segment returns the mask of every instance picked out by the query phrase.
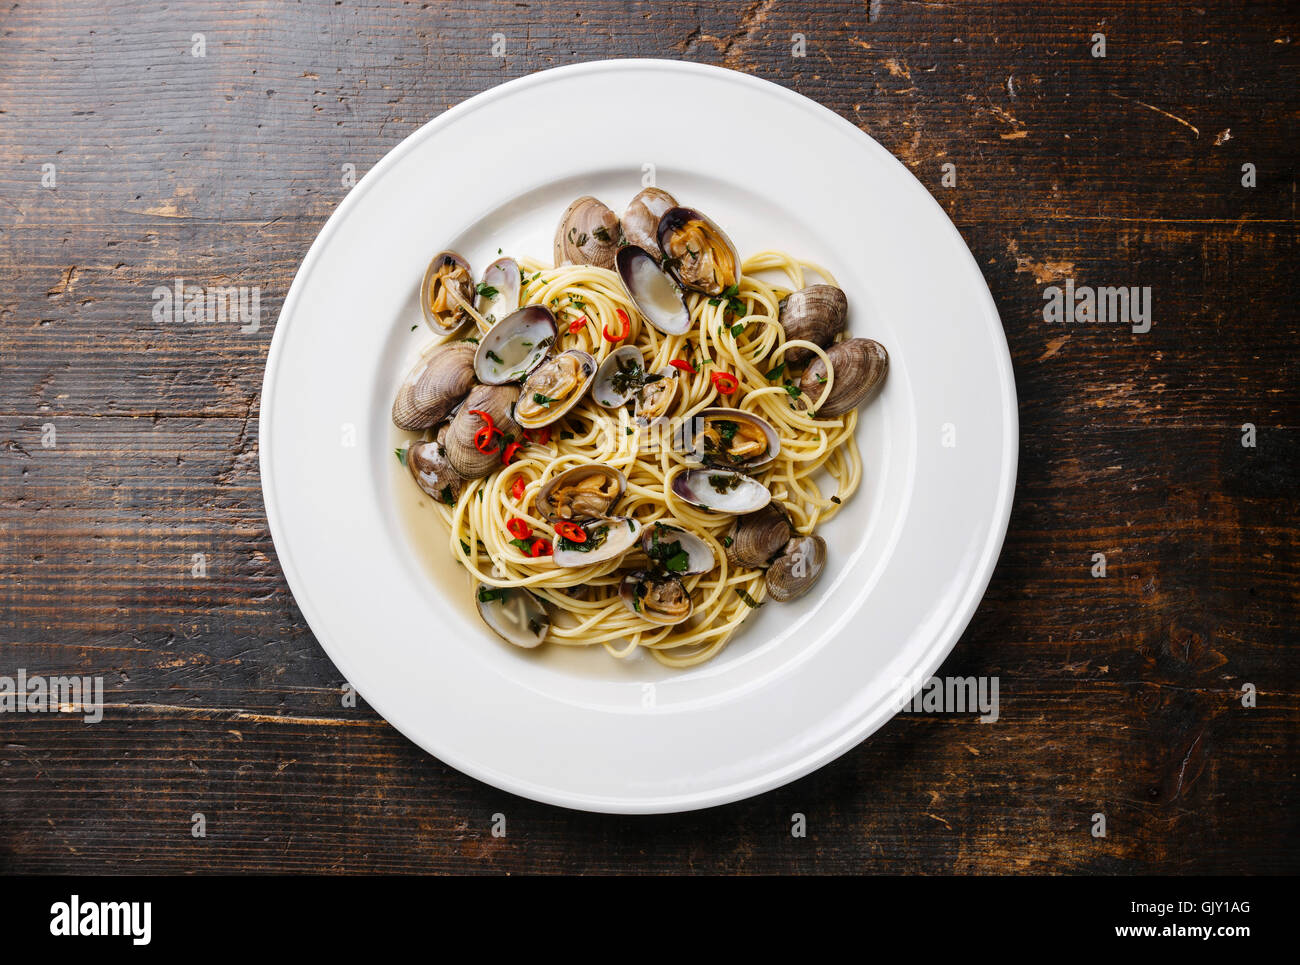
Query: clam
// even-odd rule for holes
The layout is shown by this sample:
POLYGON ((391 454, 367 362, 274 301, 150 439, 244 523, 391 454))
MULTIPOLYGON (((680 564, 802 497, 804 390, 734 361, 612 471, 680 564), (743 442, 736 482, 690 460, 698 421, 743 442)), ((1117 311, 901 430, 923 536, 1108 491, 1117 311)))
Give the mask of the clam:
POLYGON ((778 502, 771 502, 761 510, 737 518, 724 541, 727 559, 734 565, 758 568, 766 567, 796 533, 786 512, 778 502))
POLYGON ((627 482, 623 473, 613 467, 593 463, 574 467, 556 475, 540 488, 535 499, 535 507, 538 514, 551 522, 591 519, 605 517, 626 489, 627 482))
POLYGON ((535 648, 545 641, 552 621, 544 602, 522 587, 495 587, 478 583, 475 594, 478 610, 485 623, 495 632, 509 643, 525 648, 535 648))
POLYGON ((716 564, 715 554, 707 542, 695 534, 677 525, 657 521, 644 528, 641 539, 642 549, 656 566, 674 574, 683 575, 701 574, 713 569, 716 564))
POLYGON ((522 380, 546 358, 555 340, 557 330, 553 314, 544 306, 534 305, 519 309, 497 323, 481 338, 474 360, 474 368, 479 381, 492 385, 522 380))
POLYGON ((554 240, 554 262, 557 267, 566 264, 590 265, 608 269, 612 268, 620 239, 619 220, 609 208, 593 196, 583 196, 574 201, 564 213, 557 228, 554 240))
POLYGON ((805 594, 820 577, 825 568, 827 553, 826 543, 821 537, 813 535, 795 537, 787 543, 781 556, 774 561, 765 574, 765 583, 768 595, 777 602, 787 602, 805 594))
POLYGON ((657 381, 662 377, 646 373, 640 349, 634 346, 622 346, 609 354, 599 366, 592 384, 592 398, 601 406, 607 408, 618 408, 624 405, 640 392, 647 384, 657 381))
POLYGON ((553 549, 552 560, 556 566, 572 568, 594 565, 620 557, 635 545, 642 532, 642 525, 636 519, 629 517, 610 516, 585 521, 579 524, 584 537, 581 541, 571 540, 557 533, 553 549))
MULTIPOLYGON (((779 303, 779 321, 785 332, 786 340, 802 340, 811 342, 822 348, 830 346, 844 329, 847 312, 847 298, 842 290, 832 285, 820 284, 807 287, 791 293, 779 303)), ((782 359, 791 365, 802 365, 815 356, 810 349, 795 347, 784 352, 782 359)))
POLYGON ((717 297, 740 280, 740 260, 735 246, 722 229, 700 212, 690 208, 674 207, 663 214, 658 227, 658 239, 665 266, 683 287, 717 297))
POLYGON ((679 385, 679 373, 677 369, 669 367, 653 373, 654 379, 647 379, 635 396, 634 414, 638 423, 643 426, 657 425, 664 422, 677 396, 679 385))
POLYGON ((484 272, 482 280, 477 290, 478 298, 475 307, 477 312, 490 323, 502 320, 516 311, 520 306, 522 278, 518 263, 510 257, 503 257, 492 263, 484 272))
POLYGON ((393 422, 398 428, 413 431, 425 429, 443 420, 468 392, 475 380, 473 361, 475 352, 473 344, 466 342, 453 342, 438 346, 421 357, 400 386, 391 411, 393 422))
POLYGON ((524 383, 514 414, 515 421, 524 428, 539 428, 555 422, 567 413, 581 400, 594 377, 597 368, 594 358, 581 350, 568 350, 550 359, 532 371, 524 383))
POLYGON ((438 442, 412 442, 406 451, 405 463, 416 483, 423 492, 442 503, 452 506, 459 497, 465 481, 450 464, 444 446, 438 442))
POLYGON ((775 429, 764 419, 739 409, 715 407, 703 409, 690 420, 689 437, 686 442, 693 452, 688 461, 731 468, 749 469, 764 465, 774 460, 780 451, 780 439, 775 429))
POLYGON ((453 468, 464 478, 471 479, 484 477, 501 466, 501 457, 507 436, 517 438, 521 432, 511 413, 520 393, 517 387, 504 385, 496 386, 476 385, 470 392, 452 420, 444 441, 447 458, 453 468), (484 415, 489 417, 496 432, 482 433, 489 424, 484 415))
POLYGON ((768 489, 756 480, 742 473, 729 470, 711 468, 690 470, 680 473, 673 478, 671 485, 673 493, 679 498, 693 506, 711 511, 737 515, 755 512, 768 504, 772 498, 768 489))
POLYGON ((468 262, 454 251, 444 251, 434 256, 427 268, 422 281, 420 293, 422 311, 426 324, 434 331, 440 334, 449 334, 457 330, 468 320, 469 316, 464 307, 474 303, 475 287, 468 262))
POLYGON ((670 209, 678 206, 671 194, 656 187, 647 187, 637 194, 628 205, 622 217, 622 228, 624 236, 629 243, 646 251, 657 261, 663 256, 658 243, 658 226, 662 216, 670 209))
POLYGON ((833 368, 834 377, 828 399, 821 398, 825 393, 823 386, 827 380, 825 363, 818 357, 807 367, 800 381, 799 387, 804 398, 808 400, 815 414, 828 417, 841 415, 873 397, 884 382, 888 369, 888 353, 880 343, 867 338, 854 338, 831 346, 826 353, 833 368))
POLYGON ((682 289, 650 253, 634 245, 628 245, 619 249, 615 259, 615 267, 625 291, 642 316, 659 331, 669 335, 680 335, 691 329, 691 318, 683 297, 682 289))
POLYGON ((687 589, 680 579, 674 575, 652 574, 642 571, 636 571, 626 576, 620 585, 619 594, 624 605, 632 612, 649 622, 661 625, 674 625, 682 623, 690 617, 693 611, 693 602, 687 589))

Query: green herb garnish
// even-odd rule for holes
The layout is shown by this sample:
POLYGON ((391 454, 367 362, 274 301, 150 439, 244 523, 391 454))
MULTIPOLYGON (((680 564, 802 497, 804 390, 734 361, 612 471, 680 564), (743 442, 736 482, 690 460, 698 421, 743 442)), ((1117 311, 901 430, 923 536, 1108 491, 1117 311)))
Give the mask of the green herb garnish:
POLYGON ((744 589, 740 587, 733 588, 737 594, 747 606, 755 609, 762 605, 754 600, 752 596, 744 589))
POLYGON ((535 404, 547 407, 558 400, 540 393, 533 393, 533 400, 535 404))
POLYGON ((492 300, 496 299, 499 294, 499 290, 495 287, 482 282, 477 285, 477 291, 478 295, 487 299, 492 300))
POLYGON ((407 464, 407 449, 398 448, 394 450, 396 458, 404 468, 407 464))

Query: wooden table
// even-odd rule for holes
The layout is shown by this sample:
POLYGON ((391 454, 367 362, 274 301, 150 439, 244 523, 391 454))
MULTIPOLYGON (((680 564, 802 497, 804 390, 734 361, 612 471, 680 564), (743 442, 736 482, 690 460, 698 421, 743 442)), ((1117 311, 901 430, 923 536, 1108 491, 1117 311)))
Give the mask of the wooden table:
POLYGON ((1296 373, 1297 8, 1290 4, 961 2, 673 3, 256 3, 86 4, 33 0, 0 12, 0 603, 1 673, 102 675, 105 719, 92 726, 73 714, 0 713, 0 870, 28 872, 453 871, 957 872, 1293 872, 1297 870, 1296 473, 1300 444, 1296 373), (780 791, 704 813, 646 818, 595 816, 534 804, 475 782, 422 753, 365 706, 341 707, 342 678, 314 640, 284 583, 264 518, 258 478, 259 389, 275 318, 300 259, 345 192, 345 164, 361 174, 422 123, 468 96, 533 70, 624 55, 719 63, 773 80, 825 103, 898 155, 946 208, 982 266, 1000 310, 1015 364, 1022 430, 1018 493, 1004 552, 983 604, 942 673, 1000 677, 1001 721, 982 725, 970 715, 902 716, 836 763, 780 791), (1044 322, 1044 290, 1069 278, 1078 286, 1150 286, 1153 327, 1044 322), (262 328, 154 317, 154 288, 186 284, 261 287, 262 328), (791 836, 793 813, 806 815, 807 837, 791 836), (491 835, 495 813, 507 815, 507 836, 491 835))

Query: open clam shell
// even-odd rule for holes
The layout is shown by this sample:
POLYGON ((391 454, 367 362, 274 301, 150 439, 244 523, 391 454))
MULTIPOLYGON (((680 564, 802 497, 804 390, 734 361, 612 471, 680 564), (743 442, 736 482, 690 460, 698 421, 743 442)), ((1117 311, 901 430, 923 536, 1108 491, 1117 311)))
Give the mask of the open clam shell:
POLYGON ((653 256, 635 245, 627 245, 618 250, 615 261, 615 267, 625 292, 643 317, 658 330, 669 335, 680 335, 691 329, 691 320, 680 285, 664 270, 653 256))
POLYGON ((468 262, 454 251, 443 251, 434 256, 427 268, 422 280, 420 292, 421 308, 426 325, 437 334, 451 334, 460 328, 470 317, 463 306, 474 304, 475 286, 468 262))
POLYGON ((575 542, 557 534, 553 547, 552 560, 556 566, 574 568, 599 564, 622 556, 637 543, 642 531, 642 523, 631 517, 609 516, 580 523, 586 538, 581 542, 575 542))
POLYGON ((643 426, 649 426, 661 424, 667 420, 667 415, 676 400, 680 384, 680 373, 676 368, 669 367, 652 374, 658 377, 652 381, 647 381, 635 395, 634 413, 637 423, 643 426))
POLYGON ((766 506, 771 500, 771 492, 755 479, 742 473, 718 468, 690 469, 673 477, 671 485, 674 495, 695 507, 721 513, 738 515, 754 512, 766 506))
POLYGON ((733 469, 750 469, 770 463, 780 453, 780 438, 774 427, 765 420, 751 413, 732 408, 714 407, 702 410, 691 419, 684 430, 686 444, 690 449, 689 462, 733 469))
POLYGON ((479 381, 485 384, 496 385, 522 380, 546 359, 555 340, 557 332, 554 316, 545 306, 534 305, 521 308, 500 321, 481 338, 474 360, 474 368, 479 381))
POLYGON ((613 409, 623 406, 639 393, 648 380, 658 380, 646 372, 641 350, 634 346, 622 346, 609 354, 599 366, 592 384, 592 398, 600 406, 613 409))
POLYGON ((635 571, 624 578, 620 585, 619 596, 627 609, 648 622, 660 625, 677 625, 689 619, 693 612, 694 604, 689 592, 682 581, 675 575, 654 574, 643 571, 635 571))
POLYGON ((517 311, 520 306, 522 279, 518 263, 511 257, 503 257, 492 263, 484 272, 482 280, 478 288, 478 297, 475 305, 476 311, 490 323, 500 321, 517 311))
POLYGON ((540 488, 535 499, 535 507, 538 514, 553 523, 559 521, 577 521, 606 517, 626 490, 627 480, 623 473, 614 467, 593 463, 574 467, 554 476, 540 488))
POLYGON ((476 585, 475 596, 478 612, 486 624, 507 642, 523 648, 535 648, 545 641, 551 625, 551 617, 545 604, 536 596, 522 587, 494 587, 481 583, 476 585))
POLYGON ((514 415, 515 421, 524 428, 539 428, 553 423, 569 412, 585 395, 597 371, 597 364, 592 356, 580 350, 569 350, 555 356, 533 370, 523 384, 514 415))
POLYGON ((699 536, 677 525, 656 521, 644 527, 641 539, 642 550, 657 566, 678 576, 700 574, 712 570, 716 564, 716 557, 711 547, 699 536))
POLYGON ((735 245, 719 226, 698 210, 676 206, 664 213, 658 226, 658 239, 665 266, 683 287, 717 297, 740 280, 741 262, 735 245))

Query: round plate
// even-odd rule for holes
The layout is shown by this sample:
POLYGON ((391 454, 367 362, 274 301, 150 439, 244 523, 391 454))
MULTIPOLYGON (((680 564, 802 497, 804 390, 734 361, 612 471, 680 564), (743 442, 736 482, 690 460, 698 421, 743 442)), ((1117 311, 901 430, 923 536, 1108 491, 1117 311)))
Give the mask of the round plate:
POLYGON ((612 812, 678 812, 733 801, 791 781, 844 753, 882 725, 949 653, 981 599, 999 553, 1011 507, 1017 455, 1017 407, 1008 349, 990 293, 957 231, 925 189, 880 145, 832 112, 777 85, 727 70, 677 62, 622 59, 547 70, 479 94, 424 126, 397 146, 351 191, 314 242, 285 301, 270 350, 261 406, 261 470, 267 515, 285 576, 312 630, 350 683, 395 727, 439 759, 498 788, 566 807, 612 812), (823 532, 832 560, 815 593, 792 604, 762 606, 718 659, 687 671, 669 671, 648 657, 616 662, 600 647, 518 650, 495 637, 476 617, 467 578, 447 551, 447 535, 393 456, 403 439, 388 419, 395 387, 429 336, 420 322, 417 287, 432 254, 451 247, 468 258, 477 277, 500 249, 550 262, 553 227, 571 199, 590 192, 620 211, 648 178, 726 227, 743 255, 776 247, 827 265, 849 296, 851 334, 874 337, 889 348, 892 367, 883 393, 862 411, 858 438, 865 464, 862 488, 823 532), (719 125, 692 133, 680 105, 704 103, 719 125))

